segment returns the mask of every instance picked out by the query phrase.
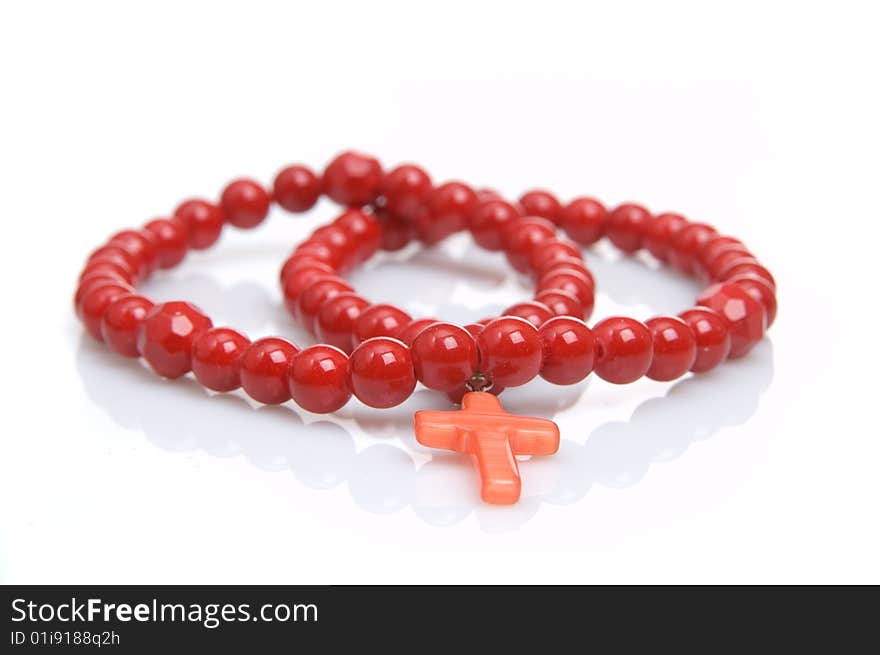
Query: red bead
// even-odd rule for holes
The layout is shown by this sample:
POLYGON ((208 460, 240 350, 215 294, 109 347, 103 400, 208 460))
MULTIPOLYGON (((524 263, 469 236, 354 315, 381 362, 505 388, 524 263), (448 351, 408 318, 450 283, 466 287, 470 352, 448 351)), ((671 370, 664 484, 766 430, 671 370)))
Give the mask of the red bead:
POLYGON ((336 279, 335 273, 331 273, 326 270, 327 266, 307 265, 295 269, 286 276, 282 284, 282 290, 285 306, 292 315, 296 315, 297 311, 297 301, 304 290, 315 281, 323 279, 336 279))
POLYGON ((466 330, 475 338, 481 333, 485 326, 484 324, 480 323, 471 323, 463 326, 465 330, 466 330))
POLYGON ((480 202, 470 217, 469 227, 475 241, 480 247, 492 251, 502 250, 501 232, 507 224, 520 216, 519 210, 507 201, 496 199, 480 202))
POLYGON ((381 222, 382 231, 381 238, 381 248, 386 251, 397 251, 402 249, 408 245, 415 236, 415 232, 413 224, 390 216, 385 216, 381 222))
POLYGON ((326 301, 319 311, 314 323, 316 336, 321 342, 329 344, 346 352, 350 352, 352 348, 352 337, 356 320, 370 304, 367 300, 352 292, 344 292, 337 295, 326 301))
POLYGON ((87 264, 80 275, 79 282, 81 283, 90 278, 101 276, 116 279, 127 283, 131 283, 133 279, 128 269, 111 262, 101 262, 96 264, 87 264))
POLYGON ((336 253, 340 263, 340 267, 344 269, 349 269, 359 262, 359 244, 343 229, 333 223, 319 227, 315 230, 309 238, 310 241, 325 244, 336 253))
POLYGON ((193 343, 191 358, 192 370, 197 380, 205 387, 214 391, 225 392, 237 389, 240 385, 240 369, 242 356, 251 342, 247 337, 230 328, 219 327, 209 329, 197 336, 193 343))
POLYGON ((296 301, 296 309, 294 316, 313 334, 315 330, 315 321, 318 313, 326 302, 339 294, 353 291, 353 288, 340 278, 330 277, 315 280, 304 289, 296 301))
POLYGON ((747 257, 738 259, 732 262, 719 273, 718 279, 722 281, 726 281, 738 276, 746 276, 751 277, 765 281, 775 293, 776 289, 776 282, 770 272, 753 257, 747 257))
POLYGON ((720 314, 729 324, 731 343, 729 358, 737 358, 746 354, 763 336, 766 324, 766 314, 763 306, 744 289, 736 284, 720 283, 708 288, 697 297, 697 304, 709 307, 720 314))
POLYGON ((502 316, 513 316, 525 319, 538 328, 546 322, 555 316, 552 310, 542 303, 535 301, 528 301, 515 304, 509 307, 502 312, 502 316))
POLYGON ((139 266, 139 277, 145 277, 155 270, 158 265, 158 240, 150 231, 124 230, 116 234, 109 240, 108 245, 118 247, 125 251, 132 256, 139 266))
POLYGON ((552 239, 541 242, 533 249, 529 257, 529 265, 532 271, 536 271, 544 269, 550 266, 556 261, 569 258, 576 258, 582 262, 583 260, 579 249, 570 243, 556 239, 552 239))
POLYGON ((651 220, 650 212, 642 206, 630 203, 626 203, 617 207, 610 213, 606 229, 606 235, 617 248, 626 253, 634 253, 640 249, 651 220))
POLYGON ((541 369, 543 354, 543 343, 536 327, 524 319, 516 317, 501 317, 487 324, 477 338, 477 343, 480 355, 480 370, 493 384, 503 387, 511 387, 523 385, 535 377, 541 369))
POLYGON ((595 356, 595 340, 591 331, 583 321, 569 317, 560 316, 549 320, 541 326, 540 334, 544 347, 544 358, 540 376, 553 384, 566 385, 577 383, 587 377, 593 371, 595 356))
POLYGON ((165 269, 174 267, 184 259, 189 249, 188 229, 184 223, 178 219, 167 219, 161 218, 150 221, 143 228, 154 235, 157 241, 158 259, 158 266, 165 269))
MULTIPOLYGON (((440 185, 428 194, 426 209, 423 221, 427 221, 430 226, 433 238, 429 241, 437 242, 446 236, 464 230, 468 224, 468 220, 478 203, 476 194, 471 187, 463 183, 455 181, 450 181, 440 185)), ((421 232, 425 232, 424 225, 421 232)))
POLYGON ((420 332, 432 324, 440 322, 437 318, 422 318, 413 320, 403 328, 396 338, 406 345, 411 347, 413 341, 420 332))
POLYGON ((378 160, 370 156, 355 151, 348 151, 339 155, 329 163, 323 174, 322 183, 323 189, 327 196, 336 202, 343 205, 361 206, 373 203, 381 191, 383 176, 381 166, 378 160))
POLYGON ((715 280, 719 279, 719 272, 728 269, 734 261, 740 263, 744 259, 754 260, 753 256, 746 248, 742 247, 731 246, 730 248, 721 252, 712 258, 706 268, 701 270, 707 280, 715 280))
POLYGON ((562 207, 557 198, 551 193, 545 190, 538 189, 525 192, 519 199, 519 204, 522 210, 523 215, 541 217, 555 223, 559 222, 562 207))
POLYGON ((325 263, 338 270, 343 270, 343 254, 330 246, 326 243, 316 240, 309 239, 304 242, 295 248, 293 255, 300 256, 308 256, 325 263))
POLYGON ((224 222, 224 213, 220 207, 204 200, 198 199, 184 201, 173 213, 186 225, 188 236, 189 247, 198 250, 206 249, 216 243, 221 234, 224 222))
POLYGON ((290 400, 289 373, 293 360, 299 349, 292 343, 284 339, 276 337, 268 337, 253 342, 245 350, 240 360, 240 379, 242 388, 253 399, 265 404, 279 404, 290 400))
POLYGON ((347 380, 348 356, 339 349, 326 345, 314 345, 303 350, 294 357, 289 373, 289 387, 292 398, 302 408, 315 413, 331 413, 343 407, 348 401, 351 395, 347 380))
POLYGON ((101 333, 104 341, 115 353, 128 357, 135 358, 140 356, 137 347, 137 332, 148 311, 153 307, 153 302, 142 296, 131 294, 126 294, 118 297, 110 303, 103 316, 101 323, 101 333))
POLYGON ((695 270, 710 279, 715 278, 720 266, 725 266, 735 258, 735 253, 739 253, 739 257, 748 257, 752 256, 743 243, 737 239, 728 236, 716 235, 706 241, 696 255, 694 266, 695 270))
POLYGON ((88 333, 99 341, 104 341, 101 329, 101 324, 105 313, 113 301, 120 296, 133 292, 133 287, 123 282, 108 282, 103 284, 96 285, 83 295, 78 307, 78 313, 88 333))
POLYGON ((253 228, 263 222, 268 214, 270 203, 270 197, 266 190, 258 183, 249 179, 240 179, 232 182, 222 191, 220 203, 227 221, 236 227, 244 229, 253 228))
POLYGON ((191 370, 191 360, 192 344, 197 336, 212 326, 212 321, 196 307, 186 302, 174 301, 154 306, 147 314, 139 327, 137 339, 138 350, 146 361, 157 374, 164 377, 174 379, 182 376, 191 370))
POLYGON ((598 322, 592 329, 597 345, 595 370, 597 375, 608 382, 619 384, 634 382, 643 376, 649 369, 652 359, 652 336, 650 331, 642 322, 626 317, 611 317, 598 322))
POLYGON ((608 213, 604 205, 595 199, 587 197, 580 197, 573 200, 561 210, 559 224, 569 238, 582 245, 591 245, 604 236, 608 218, 608 213))
POLYGON ((476 372, 479 364, 476 344, 473 336, 464 328, 448 323, 435 323, 421 331, 412 343, 411 352, 416 377, 428 388, 440 391, 449 392, 458 388, 470 380, 476 372))
POLYGON ((726 359, 730 351, 731 341, 728 324, 725 319, 713 310, 703 307, 695 307, 678 315, 688 324, 695 337, 696 345, 696 358, 690 370, 696 372, 701 372, 709 370, 715 367, 726 359))
POLYGON ((580 303, 585 316, 591 315, 594 305, 594 290, 592 281, 574 269, 559 268, 550 272, 538 281, 538 292, 545 291, 565 291, 575 296, 580 303))
POLYGON ((83 278, 78 287, 74 299, 74 305, 77 316, 81 319, 83 318, 83 301, 87 295, 96 289, 103 286, 112 285, 120 286, 125 289, 130 293, 134 291, 133 287, 123 280, 111 276, 95 274, 83 278))
POLYGON ((363 311, 355 323, 352 339, 352 345, 356 346, 363 341, 375 337, 391 337, 396 339, 411 322, 412 318, 403 310, 388 304, 377 304, 369 307, 363 311))
POLYGON ((671 213, 663 213, 655 217, 649 224, 645 232, 643 240, 643 247, 660 261, 666 261, 668 252, 673 238, 678 232, 688 224, 687 219, 679 214, 671 213))
POLYGON ((526 273, 529 269, 529 260, 532 252, 536 246, 555 237, 555 229, 552 223, 540 217, 524 217, 510 222, 502 231, 502 245, 509 263, 518 271, 526 273))
POLYGON ((587 268, 585 263, 582 258, 568 257, 561 258, 548 261, 541 266, 541 270, 535 274, 538 281, 545 276, 563 269, 575 271, 579 276, 586 279, 591 288, 595 289, 595 282, 592 274, 587 268))
POLYGON ((93 251, 87 259, 86 268, 100 264, 112 264, 125 271, 128 276, 131 280, 136 280, 140 278, 140 263, 129 253, 118 246, 114 245, 105 245, 93 251))
POLYGON ((355 256, 357 262, 365 261, 374 255, 381 245, 382 237, 382 231, 380 223, 376 216, 372 214, 367 214, 357 209, 349 209, 341 214, 333 223, 347 234, 355 245, 355 256))
POLYGON ((396 216, 405 220, 413 220, 423 208, 427 197, 432 189, 431 179, 423 169, 415 165, 409 164, 404 164, 395 168, 383 177, 382 192, 387 210, 396 216))
POLYGON ((646 320, 646 326, 650 329, 653 340, 653 358, 649 369, 646 374, 651 379, 661 381, 668 381, 676 379, 688 372, 695 363, 697 355, 697 343, 694 333, 686 322, 677 317, 659 317, 646 320))
POLYGON ((384 337, 375 337, 360 343, 351 354, 348 367, 348 377, 349 387, 357 398, 366 405, 376 408, 388 408, 400 404, 410 396, 415 388, 416 380, 413 364, 409 348, 396 339, 384 337))
POLYGON ((549 308, 555 316, 568 316, 583 319, 585 314, 583 308, 580 303, 572 294, 562 291, 555 291, 550 290, 537 292, 534 299, 549 308))
POLYGON ((767 325, 768 329, 774 322, 777 314, 777 303, 774 291, 767 282, 761 279, 747 275, 740 275, 730 278, 727 282, 736 284, 745 290, 764 307, 766 314, 767 325))
POLYGON ((284 209, 291 212, 304 212, 312 208, 320 197, 321 189, 321 180, 307 167, 300 165, 293 165, 283 169, 276 175, 273 185, 273 198, 284 209))
POLYGON ((283 289, 287 277, 294 272, 304 268, 314 268, 333 276, 337 276, 337 270, 328 264, 309 255, 298 255, 294 254, 286 260, 281 270, 279 278, 283 289))
POLYGON ((701 223, 691 223, 679 229, 673 237, 667 253, 667 261, 675 268, 686 273, 697 272, 698 267, 695 260, 697 254, 708 240, 717 235, 717 231, 711 226, 701 223))

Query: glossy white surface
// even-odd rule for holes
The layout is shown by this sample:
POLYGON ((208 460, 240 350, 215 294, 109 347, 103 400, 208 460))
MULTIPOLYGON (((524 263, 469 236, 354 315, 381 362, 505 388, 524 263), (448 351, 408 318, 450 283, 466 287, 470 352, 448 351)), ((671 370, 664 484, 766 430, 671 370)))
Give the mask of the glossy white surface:
MULTIPOLYGON (((0 582, 77 582, 879 582, 876 384, 878 331, 876 295, 878 104, 875 63, 880 54, 867 7, 836 3, 832 12, 745 3, 730 14, 702 5, 543 3, 516 10, 507 3, 446 3, 434 9, 375 2, 247 5, 155 3, 141 13, 117 3, 0 8, 2 186, 3 416, 0 457, 0 582), (512 195, 541 184, 567 198, 588 192, 611 204, 631 199, 712 223, 749 243, 778 277, 781 314, 768 339, 748 357, 698 378, 616 387, 598 380, 566 389, 537 382, 503 395, 508 410, 555 418, 564 436, 558 456, 522 462, 523 500, 511 509, 480 504, 475 470, 463 457, 419 448, 411 434, 412 411, 446 404, 424 389, 398 409, 380 412, 352 403, 335 417, 311 416, 292 407, 257 407, 239 395, 208 395, 191 378, 168 383, 84 337, 69 304, 82 258, 112 232, 164 213, 186 195, 214 196, 229 178, 247 173, 267 182, 278 166, 299 160, 318 167, 344 146, 375 152, 386 164, 417 160, 439 180, 456 177, 512 195)), ((273 213, 265 227, 248 233, 228 229, 219 246, 152 280, 145 290, 158 299, 192 299, 220 323, 240 327, 253 337, 279 333, 308 344, 283 311, 275 278, 285 255, 306 232, 335 215, 328 202, 304 218, 273 213)), ((367 297, 397 302, 413 313, 465 322, 497 311, 530 293, 496 256, 485 255, 462 236, 430 252, 409 251, 375 261, 352 278, 367 297)), ((688 307, 700 287, 641 258, 627 259, 602 246, 586 253, 600 289, 593 321, 616 312, 643 318, 688 307)))

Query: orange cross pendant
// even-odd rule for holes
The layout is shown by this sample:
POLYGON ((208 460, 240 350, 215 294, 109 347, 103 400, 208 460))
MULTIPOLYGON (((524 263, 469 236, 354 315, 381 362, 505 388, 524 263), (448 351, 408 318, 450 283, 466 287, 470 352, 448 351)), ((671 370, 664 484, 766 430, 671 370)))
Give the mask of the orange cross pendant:
POLYGON ((504 410, 497 397, 487 392, 467 392, 462 399, 462 409, 457 411, 417 411, 414 418, 416 440, 424 446, 449 450, 476 456, 481 478, 481 497, 486 502, 494 504, 512 504, 517 502, 521 493, 521 484, 516 455, 550 455, 557 452, 560 439, 559 430, 556 424, 550 420, 512 415, 504 410))

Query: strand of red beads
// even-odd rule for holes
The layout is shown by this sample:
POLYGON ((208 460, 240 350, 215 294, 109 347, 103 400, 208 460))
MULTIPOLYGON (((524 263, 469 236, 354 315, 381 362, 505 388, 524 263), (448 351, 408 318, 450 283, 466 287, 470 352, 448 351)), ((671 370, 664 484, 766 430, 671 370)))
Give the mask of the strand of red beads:
POLYGON ((563 206, 550 192, 539 190, 526 193, 514 205, 491 191, 477 191, 458 181, 434 186, 424 169, 407 164, 384 173, 377 159, 349 151, 332 160, 320 177, 303 165, 288 166, 277 175, 271 193, 250 179, 235 180, 224 189, 218 203, 193 198, 176 207, 172 217, 153 220, 140 229, 118 232, 89 256, 75 295, 76 312, 91 335, 125 357, 141 357, 161 376, 174 379, 191 371, 202 385, 217 392, 241 388, 256 401, 271 404, 292 400, 308 411, 324 413, 339 410, 353 395, 370 407, 385 408, 404 402, 419 382, 463 403, 469 419, 425 417, 420 433, 417 413, 417 438, 423 443, 476 455, 483 478, 483 497, 490 502, 512 503, 520 496, 515 454, 552 454, 558 445, 558 431, 551 422, 517 424, 488 393, 524 384, 539 375, 555 384, 574 384, 593 372, 610 383, 625 384, 643 377, 669 381, 689 372, 709 371, 725 359, 743 356, 759 341, 776 316, 775 280, 740 241, 673 213, 654 215, 638 204, 624 204, 610 211, 594 198, 580 197, 563 206), (189 249, 202 250, 217 242, 226 223, 244 229, 256 227, 267 217, 272 199, 287 211, 304 212, 314 205, 322 193, 348 209, 297 247, 281 269, 281 283, 287 309, 323 342, 301 350, 288 340, 273 336, 252 342, 237 330, 215 326, 197 307, 185 302, 153 303, 132 287, 159 268, 171 268, 182 261, 189 249), (509 307, 501 317, 458 326, 431 318, 414 319, 390 304, 372 304, 357 294, 341 276, 382 249, 395 250, 416 239, 430 245, 466 228, 482 248, 504 251, 512 267, 536 279, 535 299, 509 307), (697 299, 697 306, 676 316, 655 317, 643 323, 628 317, 610 317, 589 328, 584 321, 593 310, 595 284, 578 248, 604 237, 628 254, 644 248, 662 262, 713 282, 697 299), (561 229, 571 241, 556 236, 561 229))

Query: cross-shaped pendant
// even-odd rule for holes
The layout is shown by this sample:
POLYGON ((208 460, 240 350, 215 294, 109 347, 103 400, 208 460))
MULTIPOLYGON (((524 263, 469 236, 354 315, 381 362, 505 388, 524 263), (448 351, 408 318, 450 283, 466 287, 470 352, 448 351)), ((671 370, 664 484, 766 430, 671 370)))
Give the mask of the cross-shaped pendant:
POLYGON ((521 493, 521 484, 516 455, 550 455, 557 452, 560 438, 558 426, 552 421, 540 418, 517 416, 505 411, 497 397, 487 392, 468 392, 462 398, 462 409, 457 411, 417 411, 414 420, 416 439, 422 445, 472 455, 477 459, 481 480, 481 496, 484 501, 493 504, 512 504, 518 501, 521 493))

